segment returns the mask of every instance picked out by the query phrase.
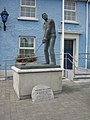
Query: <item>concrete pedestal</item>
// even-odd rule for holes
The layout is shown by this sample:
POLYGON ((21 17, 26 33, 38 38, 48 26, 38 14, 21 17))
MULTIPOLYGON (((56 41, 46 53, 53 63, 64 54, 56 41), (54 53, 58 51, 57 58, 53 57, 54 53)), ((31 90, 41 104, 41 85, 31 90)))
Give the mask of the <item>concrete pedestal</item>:
POLYGON ((46 85, 51 87, 54 93, 60 93, 62 89, 62 69, 59 67, 55 67, 55 65, 53 69, 53 67, 49 68, 51 67, 44 67, 46 68, 41 67, 37 67, 37 65, 35 70, 35 65, 33 68, 32 65, 30 69, 21 69, 15 66, 12 67, 13 73, 13 86, 16 93, 19 99, 21 99, 25 98, 30 97, 30 96, 32 92, 33 87, 37 86, 35 85, 41 84, 46 85))

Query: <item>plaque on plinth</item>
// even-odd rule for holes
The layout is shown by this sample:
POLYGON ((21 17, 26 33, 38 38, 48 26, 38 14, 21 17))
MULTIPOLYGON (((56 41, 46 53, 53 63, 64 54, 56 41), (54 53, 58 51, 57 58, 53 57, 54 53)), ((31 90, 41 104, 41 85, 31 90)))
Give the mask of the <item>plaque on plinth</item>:
POLYGON ((32 96, 31 94, 32 98, 32 101, 35 102, 44 102, 49 100, 53 100, 54 99, 54 95, 52 89, 48 86, 40 84, 36 86, 32 89, 32 96))

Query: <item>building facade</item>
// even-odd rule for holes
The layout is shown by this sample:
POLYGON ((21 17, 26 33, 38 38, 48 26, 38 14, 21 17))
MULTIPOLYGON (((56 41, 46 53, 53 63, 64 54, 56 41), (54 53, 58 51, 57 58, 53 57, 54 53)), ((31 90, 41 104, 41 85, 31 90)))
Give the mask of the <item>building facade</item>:
MULTIPOLYGON (((17 0, 13 1, 7 0, 1 0, 0 3, 0 14, 5 7, 6 9, 9 14, 8 19, 6 23, 6 31, 3 30, 3 24, 1 19, 0 22, 0 61, 1 69, 3 69, 3 60, 6 59, 10 59, 8 60, 14 59, 17 55, 26 56, 31 56, 29 55, 34 54, 36 55, 38 59, 38 63, 40 64, 44 62, 44 54, 43 45, 40 47, 38 51, 37 50, 40 45, 42 42, 43 35, 42 26, 43 22, 44 22, 41 15, 44 11, 48 14, 49 18, 53 18, 55 22, 56 26, 56 35, 57 35, 56 39, 55 48, 56 60, 57 64, 62 64, 61 60, 62 50, 62 22, 63 24, 62 17, 62 12, 63 10, 62 5, 62 1, 64 0, 17 0)), ((64 53, 67 54, 71 54, 67 57, 71 60, 67 61, 66 62, 64 58, 64 68, 73 69, 73 64, 72 64, 76 59, 76 66, 79 67, 85 67, 90 68, 89 62, 90 44, 90 12, 89 14, 90 8, 90 3, 85 0, 74 0, 76 1, 69 0, 65 0, 64 5, 64 53)), ((66 57, 66 55, 63 56, 66 57)))

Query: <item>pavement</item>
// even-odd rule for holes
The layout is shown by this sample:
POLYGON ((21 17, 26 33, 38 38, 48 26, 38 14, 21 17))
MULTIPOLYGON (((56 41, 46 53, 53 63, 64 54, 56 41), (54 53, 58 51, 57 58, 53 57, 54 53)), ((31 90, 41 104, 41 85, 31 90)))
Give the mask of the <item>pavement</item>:
POLYGON ((90 120, 90 86, 89 82, 88 84, 83 83, 85 84, 74 83, 73 81, 66 79, 65 78, 62 82, 63 88, 62 86, 62 91, 60 94, 56 95, 55 94, 55 99, 53 100, 42 102, 36 103, 32 103, 32 101, 31 99, 19 100, 16 95, 13 88, 13 80, 10 80, 0 81, 0 120, 90 120))

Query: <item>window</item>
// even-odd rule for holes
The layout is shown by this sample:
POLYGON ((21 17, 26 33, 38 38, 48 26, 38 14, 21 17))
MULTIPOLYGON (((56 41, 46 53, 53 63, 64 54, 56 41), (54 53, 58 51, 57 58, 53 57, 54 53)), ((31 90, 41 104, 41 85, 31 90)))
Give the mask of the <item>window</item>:
POLYGON ((21 4, 20 9, 21 7, 20 12, 20 17, 32 18, 36 18, 36 0, 21 0, 20 6, 21 4))
POLYGON ((65 0, 64 13, 65 14, 64 19, 68 21, 76 21, 76 2, 71 0, 65 0))
POLYGON ((34 54, 35 48, 35 37, 20 37, 19 48, 19 55, 22 56, 28 57, 34 54))

